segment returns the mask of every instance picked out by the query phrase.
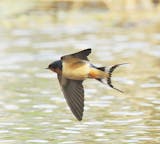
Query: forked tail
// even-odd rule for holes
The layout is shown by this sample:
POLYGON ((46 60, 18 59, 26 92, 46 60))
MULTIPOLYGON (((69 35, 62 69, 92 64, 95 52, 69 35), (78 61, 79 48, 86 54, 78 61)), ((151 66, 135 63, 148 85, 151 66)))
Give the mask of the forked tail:
MULTIPOLYGON (((123 91, 117 88, 116 88, 112 85, 112 81, 111 80, 113 71, 118 67, 122 65, 129 64, 127 63, 120 63, 122 64, 117 64, 112 66, 107 72, 108 72, 109 76, 107 79, 107 84, 112 88, 122 93, 123 93, 123 91)), ((105 71, 105 67, 99 67, 101 68, 97 68, 100 70, 105 71)), ((103 83, 104 83, 103 80, 105 79, 96 79, 98 80, 103 83)))

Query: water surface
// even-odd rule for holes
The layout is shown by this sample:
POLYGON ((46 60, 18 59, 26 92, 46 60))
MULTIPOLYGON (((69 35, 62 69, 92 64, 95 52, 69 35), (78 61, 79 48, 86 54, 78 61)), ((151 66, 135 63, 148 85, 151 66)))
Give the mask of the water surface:
POLYGON ((91 25, 82 24, 70 25, 56 24, 51 27, 46 27, 39 30, 31 29, 12 29, 8 31, 1 30, 0 37, 0 79, 1 83, 0 88, 0 143, 5 144, 38 144, 42 143, 47 144, 51 143, 56 144, 131 144, 146 144, 151 143, 156 144, 160 143, 160 80, 160 33, 153 31, 148 33, 142 29, 128 28, 109 28, 98 23, 91 25), (85 110, 83 120, 80 122, 75 119, 67 106, 59 86, 56 75, 44 69, 47 65, 61 56, 67 54, 81 50, 82 49, 92 47, 92 53, 89 58, 94 64, 105 66, 109 66, 113 64, 127 62, 131 64, 118 68, 113 75, 113 84, 126 92, 122 94, 94 80, 88 80, 84 82, 85 90, 85 110))

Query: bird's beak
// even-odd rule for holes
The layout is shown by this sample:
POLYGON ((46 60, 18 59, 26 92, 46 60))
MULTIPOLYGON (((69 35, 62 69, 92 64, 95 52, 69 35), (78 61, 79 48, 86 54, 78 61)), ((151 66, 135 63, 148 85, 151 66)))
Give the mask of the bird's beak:
POLYGON ((48 69, 50 68, 46 68, 44 69, 48 69))

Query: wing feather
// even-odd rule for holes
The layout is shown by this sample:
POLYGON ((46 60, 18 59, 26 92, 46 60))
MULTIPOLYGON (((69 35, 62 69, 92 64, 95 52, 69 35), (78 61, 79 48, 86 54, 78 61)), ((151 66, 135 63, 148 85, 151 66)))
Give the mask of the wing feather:
POLYGON ((84 81, 72 80, 63 78, 63 80, 61 75, 58 75, 59 82, 61 86, 63 93, 68 105, 70 108, 75 117, 79 120, 82 120, 84 108, 84 91, 82 83, 84 81), (65 83, 61 82, 65 80, 65 83))
POLYGON ((91 52, 91 48, 90 48, 83 50, 76 53, 71 54, 63 56, 61 57, 62 61, 64 58, 70 57, 74 58, 72 57, 77 58, 84 60, 87 60, 88 61, 87 55, 88 56, 91 52))

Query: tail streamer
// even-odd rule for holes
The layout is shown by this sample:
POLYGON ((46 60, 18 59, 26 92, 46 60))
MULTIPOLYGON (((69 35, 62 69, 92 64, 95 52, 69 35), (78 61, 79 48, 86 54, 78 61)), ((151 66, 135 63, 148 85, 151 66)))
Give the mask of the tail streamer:
POLYGON ((112 84, 111 78, 112 76, 113 71, 118 67, 122 65, 129 64, 127 63, 120 63, 122 64, 117 64, 113 66, 109 69, 109 76, 107 80, 108 85, 112 88, 122 93, 123 93, 123 91, 119 89, 114 87, 112 84))

